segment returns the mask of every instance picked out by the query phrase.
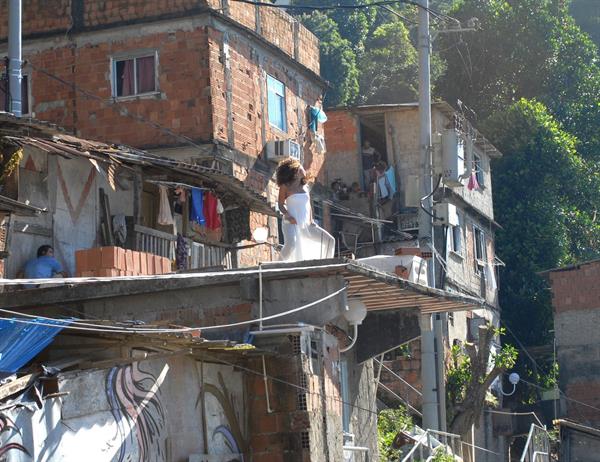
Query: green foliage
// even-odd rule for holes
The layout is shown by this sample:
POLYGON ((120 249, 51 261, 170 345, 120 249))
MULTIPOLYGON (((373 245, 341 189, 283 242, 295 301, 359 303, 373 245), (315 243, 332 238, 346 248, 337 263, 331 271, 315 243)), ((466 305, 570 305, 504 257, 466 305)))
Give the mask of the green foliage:
POLYGON ((452 345, 450 352, 451 359, 450 366, 446 372, 446 393, 449 404, 456 403, 464 401, 466 389, 468 384, 471 380, 471 363, 470 358, 463 353, 459 345, 452 345))
POLYGON ((337 23, 326 15, 319 12, 314 12, 309 15, 305 15, 300 18, 306 27, 310 29, 320 40, 321 75, 330 82, 331 87, 326 96, 325 101, 327 105, 348 105, 357 98, 359 88, 356 56, 351 43, 340 35, 337 23))
POLYGON ((456 459, 450 454, 446 452, 445 448, 440 447, 435 450, 435 454, 431 460, 433 462, 454 462, 456 459))
POLYGON ((378 27, 367 40, 366 52, 360 62, 360 100, 371 104, 386 103, 393 101, 413 101, 417 99, 418 79, 418 55, 410 40, 408 29, 400 22, 382 24, 378 27))
POLYGON ((600 46, 600 2, 597 0, 572 0, 569 9, 570 13, 582 30, 588 33, 597 46, 600 46))
POLYGON ((577 140, 563 129, 542 103, 522 99, 503 112, 499 112, 487 121, 485 129, 504 156, 493 164, 493 184, 495 208, 498 220, 504 226, 496 234, 498 251, 507 265, 501 274, 503 282, 500 288, 500 302, 503 307, 503 315, 517 337, 527 344, 543 344, 552 325, 550 294, 546 282, 536 273, 568 263, 578 258, 596 253, 600 229, 584 205, 593 203, 599 189, 596 177, 586 176, 590 168, 576 151, 577 140))
POLYGON ((396 435, 400 432, 412 428, 414 424, 405 407, 401 406, 396 409, 386 409, 380 412, 378 416, 378 444, 381 460, 394 460, 398 456, 400 451, 392 446, 396 435))

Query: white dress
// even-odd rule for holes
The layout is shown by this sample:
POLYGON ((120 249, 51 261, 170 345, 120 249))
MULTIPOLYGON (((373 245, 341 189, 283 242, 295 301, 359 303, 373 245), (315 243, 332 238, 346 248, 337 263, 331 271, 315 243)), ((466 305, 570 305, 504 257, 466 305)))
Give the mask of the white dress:
POLYGON ((280 254, 280 260, 291 262, 307 260, 313 260, 333 258, 335 251, 335 239, 323 229, 314 223, 311 223, 311 205, 310 196, 306 187, 303 192, 290 195, 286 198, 285 205, 289 215, 295 219, 297 223, 293 224, 284 219, 282 226, 284 239, 284 245, 280 254))

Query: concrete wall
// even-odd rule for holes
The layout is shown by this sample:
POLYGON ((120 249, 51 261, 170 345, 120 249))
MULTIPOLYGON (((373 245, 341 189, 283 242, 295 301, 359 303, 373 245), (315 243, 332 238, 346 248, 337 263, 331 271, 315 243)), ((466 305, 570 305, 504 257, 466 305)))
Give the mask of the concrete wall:
MULTIPOLYGON (((553 297, 554 321, 559 367, 559 379, 561 388, 569 398, 580 401, 594 407, 600 407, 600 347, 598 343, 598 331, 597 327, 600 322, 600 262, 596 261, 563 270, 552 271, 549 275, 553 297)), ((596 426, 600 423, 600 412, 595 409, 566 400, 564 404, 564 416, 585 424, 596 426)))
POLYGON ((100 225, 99 189, 103 188, 109 198, 112 214, 133 215, 133 188, 125 175, 120 184, 130 189, 125 190, 118 188, 114 192, 105 177, 87 160, 78 158, 66 159, 59 156, 50 155, 33 148, 25 148, 19 171, 19 200, 49 210, 36 217, 16 217, 12 227, 10 256, 7 260, 7 277, 12 278, 22 269, 26 261, 36 256, 37 247, 46 244, 54 246, 55 256, 72 276, 75 272, 74 251, 100 245, 98 233, 100 225))
POLYGON ((244 450, 247 439, 246 414, 246 396, 243 384, 243 374, 229 366, 198 362, 190 358, 178 357, 165 360, 158 359, 98 370, 90 370, 61 374, 58 381, 58 391, 65 394, 60 398, 46 399, 41 410, 35 406, 2 411, 2 416, 12 423, 1 433, 0 440, 7 461, 79 461, 84 457, 89 460, 118 461, 130 460, 187 462, 191 454, 211 454, 211 461, 241 460, 239 454, 244 450))

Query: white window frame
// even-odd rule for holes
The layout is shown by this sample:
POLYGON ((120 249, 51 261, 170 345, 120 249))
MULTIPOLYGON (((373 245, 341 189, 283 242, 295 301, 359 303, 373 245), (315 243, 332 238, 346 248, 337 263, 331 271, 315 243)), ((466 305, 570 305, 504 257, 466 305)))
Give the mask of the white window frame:
POLYGON ((481 274, 481 273, 487 262, 487 239, 484 230, 476 225, 473 225, 473 238, 474 252, 475 270, 476 274, 481 274), (478 234, 482 237, 479 241, 479 243, 477 238, 478 234), (482 257, 483 258, 479 258, 478 254, 482 257), (479 246, 479 252, 477 251, 479 246))
POLYGON ((463 256, 463 228, 462 224, 463 220, 459 212, 457 212, 458 224, 451 226, 451 244, 450 248, 453 253, 461 257, 463 256))
POLYGON ((111 77, 111 92, 114 99, 122 100, 133 99, 145 96, 152 96, 160 93, 159 86, 158 50, 140 50, 140 51, 119 55, 112 56, 110 61, 111 77), (134 93, 131 95, 127 95, 121 96, 117 95, 117 62, 132 60, 134 61, 134 93), (149 92, 138 93, 137 65, 136 60, 142 58, 151 57, 149 56, 154 56, 154 90, 149 92))
POLYGON ((282 119, 274 123, 271 118, 272 114, 268 113, 268 118, 270 126, 275 128, 287 134, 287 116, 286 112, 287 108, 286 93, 286 85, 282 82, 271 75, 267 74, 266 84, 267 82, 267 112, 270 106, 269 102, 271 98, 271 94, 278 98, 281 108, 282 119), (282 91, 279 91, 270 84, 272 82, 281 85, 282 91), (281 123, 281 126, 278 124, 281 123))

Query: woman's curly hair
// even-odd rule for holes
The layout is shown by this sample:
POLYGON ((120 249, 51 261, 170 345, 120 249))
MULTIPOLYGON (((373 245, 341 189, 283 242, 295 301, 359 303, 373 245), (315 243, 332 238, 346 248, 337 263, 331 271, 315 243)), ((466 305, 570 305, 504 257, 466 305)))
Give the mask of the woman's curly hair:
POLYGON ((295 159, 290 158, 282 161, 279 164, 276 171, 276 181, 278 186, 285 185, 293 182, 297 175, 299 170, 302 166, 300 162, 295 159))

